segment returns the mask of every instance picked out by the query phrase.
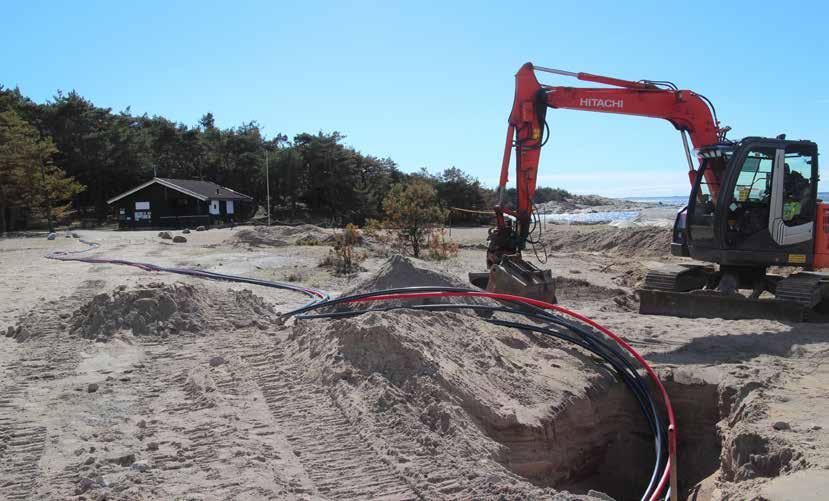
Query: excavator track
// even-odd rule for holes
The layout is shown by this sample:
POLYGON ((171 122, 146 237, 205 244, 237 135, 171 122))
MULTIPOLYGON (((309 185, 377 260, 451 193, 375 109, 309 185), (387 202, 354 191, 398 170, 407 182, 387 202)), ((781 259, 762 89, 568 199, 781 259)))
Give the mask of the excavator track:
POLYGON ((680 269, 685 265, 666 265, 647 273, 643 286, 639 291, 641 314, 666 315, 693 318, 751 319, 757 318, 788 321, 827 321, 827 316, 823 310, 829 300, 829 274, 811 273, 800 273, 778 280, 775 298, 762 298, 756 299, 737 294, 728 295, 712 290, 703 290, 699 287, 691 287, 695 280, 701 280, 704 272, 693 278, 687 278, 701 270, 690 271, 680 269))
POLYGON ((685 292, 693 290, 700 289, 705 286, 710 276, 714 271, 712 266, 703 264, 660 264, 649 269, 646 274, 644 281, 644 288, 655 290, 685 292))
POLYGON ((809 308, 813 308, 829 297, 825 289, 829 287, 829 274, 824 273, 802 272, 783 279, 777 285, 775 295, 777 299, 799 303, 809 308))

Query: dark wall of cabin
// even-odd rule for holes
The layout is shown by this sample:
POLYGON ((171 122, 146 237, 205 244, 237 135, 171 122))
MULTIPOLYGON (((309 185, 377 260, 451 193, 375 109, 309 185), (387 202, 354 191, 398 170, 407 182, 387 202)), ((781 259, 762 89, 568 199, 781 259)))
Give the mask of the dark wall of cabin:
POLYGON ((231 219, 236 222, 241 221, 249 217, 253 204, 240 201, 234 201, 234 214, 228 215, 226 211, 226 201, 219 201, 220 213, 212 216, 209 209, 210 201, 203 201, 156 183, 123 198, 112 204, 114 214, 121 227, 135 228, 142 227, 191 227, 229 222, 231 219), (137 208, 136 203, 149 203, 149 210, 137 208))

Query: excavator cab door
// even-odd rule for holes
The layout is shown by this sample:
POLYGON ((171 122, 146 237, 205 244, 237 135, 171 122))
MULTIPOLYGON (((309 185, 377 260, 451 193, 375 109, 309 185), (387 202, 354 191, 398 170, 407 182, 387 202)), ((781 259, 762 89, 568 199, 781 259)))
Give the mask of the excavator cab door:
POLYGON ((720 203, 718 198, 722 191, 719 186, 708 185, 711 178, 721 178, 728 169, 734 150, 729 147, 717 147, 698 151, 700 166, 693 177, 693 186, 687 207, 684 211, 684 217, 678 217, 675 223, 672 250, 673 255, 690 256, 700 260, 717 262, 721 246, 718 210, 720 203))
POLYGON ((723 241, 723 248, 727 250, 749 251, 753 249, 766 249, 774 246, 768 231, 773 195, 773 177, 776 170, 775 165, 777 157, 778 145, 760 143, 737 151, 726 178, 726 187, 721 194, 718 213, 723 241))
POLYGON ((769 229, 771 236, 778 245, 785 246, 809 242, 813 239, 815 218, 817 174, 817 155, 816 146, 811 145, 790 144, 777 150, 775 165, 783 168, 776 168, 772 181, 773 185, 769 229))

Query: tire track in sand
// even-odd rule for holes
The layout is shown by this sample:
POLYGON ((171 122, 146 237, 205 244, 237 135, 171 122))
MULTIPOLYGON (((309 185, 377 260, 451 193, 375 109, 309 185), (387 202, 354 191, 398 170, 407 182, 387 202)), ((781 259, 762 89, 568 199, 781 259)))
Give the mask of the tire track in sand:
POLYGON ((66 317, 65 312, 77 307, 94 295, 101 285, 100 281, 86 281, 80 285, 73 295, 58 301, 49 301, 23 316, 13 337, 19 342, 14 346, 12 355, 16 360, 3 369, 3 384, 0 388, 0 499, 17 500, 31 499, 41 477, 39 462, 46 447, 48 430, 33 417, 27 415, 26 401, 30 390, 36 385, 61 379, 72 375, 80 359, 77 344, 59 342, 59 337, 67 335, 66 317))
POLYGON ((19 500, 29 499, 38 475, 38 463, 45 447, 46 439, 46 428, 28 420, 21 420, 20 416, 23 411, 14 404, 15 400, 23 397, 25 387, 13 386, 9 387, 4 387, 0 399, 0 499, 19 500))
POLYGON ((407 500, 421 498, 403 478, 375 452, 355 427, 334 403, 324 388, 303 380, 302 369, 281 354, 278 347, 270 353, 263 353, 262 346, 255 347, 256 353, 242 356, 250 365, 272 414, 283 430, 291 447, 321 496, 330 499, 384 499, 407 500))

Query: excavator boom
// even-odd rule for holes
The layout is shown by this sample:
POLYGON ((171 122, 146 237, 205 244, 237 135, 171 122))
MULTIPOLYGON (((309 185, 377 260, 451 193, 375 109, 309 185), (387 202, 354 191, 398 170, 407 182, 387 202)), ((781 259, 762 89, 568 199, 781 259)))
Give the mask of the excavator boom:
MULTIPOLYGON (((507 226, 502 214, 514 216, 517 221, 517 251, 522 250, 529 230, 533 196, 535 192, 540 153, 548 132, 546 118, 547 108, 557 108, 658 118, 666 120, 683 134, 687 133, 694 148, 715 145, 720 141, 722 133, 711 108, 703 97, 689 90, 662 87, 647 81, 637 82, 583 73, 575 73, 534 66, 527 62, 517 73, 514 101, 510 116, 498 190, 499 203, 495 210, 499 227, 507 226), (543 85, 538 82, 534 71, 543 71, 577 78, 581 80, 615 86, 620 88, 583 88, 543 85), (513 211, 505 208, 503 198, 509 178, 511 155, 513 148, 516 153, 516 174, 517 208, 513 211)), ((722 173, 709 169, 706 180, 716 196, 722 173)), ((693 185, 696 168, 691 161, 690 150, 686 149, 689 161, 689 179, 693 185)))

